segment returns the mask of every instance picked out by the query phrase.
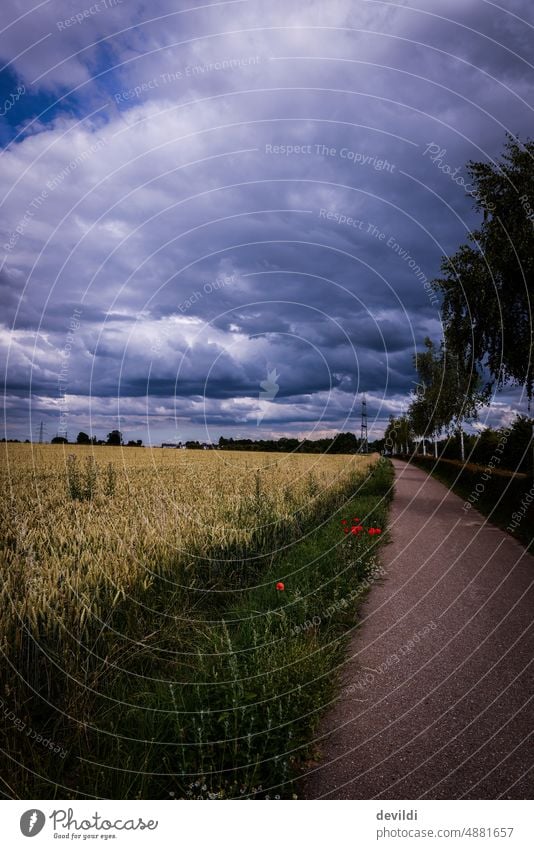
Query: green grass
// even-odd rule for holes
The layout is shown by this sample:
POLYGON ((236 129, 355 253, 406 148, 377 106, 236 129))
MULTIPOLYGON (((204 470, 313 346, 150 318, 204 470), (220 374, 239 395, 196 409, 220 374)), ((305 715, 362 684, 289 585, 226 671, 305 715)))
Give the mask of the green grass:
POLYGON ((533 485, 532 478, 526 475, 498 470, 493 471, 485 482, 483 477, 487 467, 470 464, 463 465, 458 461, 436 461, 432 458, 409 458, 416 465, 424 469, 467 503, 471 503, 470 512, 477 511, 488 518, 496 526, 509 533, 530 551, 534 551, 534 541, 532 531, 534 516, 534 508, 532 504, 518 525, 511 533, 507 527, 513 522, 513 514, 520 509, 522 501, 533 485), (482 492, 477 492, 476 485, 485 487, 482 492), (472 503, 468 500, 471 495, 472 503))
MULTIPOLYGON (((52 710, 50 738, 67 744, 69 755, 65 758, 30 749, 37 778, 24 773, 25 793, 34 798, 74 798, 87 795, 105 798, 293 798, 300 763, 310 755, 310 743, 322 712, 336 694, 338 666, 344 657, 347 641, 357 622, 356 610, 378 569, 378 549, 385 536, 343 535, 340 519, 358 516, 365 527, 377 526, 385 530, 393 480, 392 464, 382 460, 366 476, 354 476, 345 487, 318 500, 301 525, 299 539, 276 554, 266 554, 265 540, 256 541, 260 555, 251 570, 244 571, 250 552, 241 552, 229 566, 219 551, 206 570, 213 592, 186 593, 156 580, 145 600, 146 607, 132 608, 132 601, 119 608, 107 628, 136 639, 133 643, 124 638, 122 651, 87 672, 88 691, 84 692, 85 724, 80 722, 80 705, 75 706, 76 723, 52 710), (278 580, 286 584, 283 593, 275 589, 278 580)), ((106 628, 94 647, 95 655, 106 656, 106 628)), ((60 670, 56 670, 58 695, 62 687, 60 670)), ((48 715, 42 707, 41 727, 48 715)))

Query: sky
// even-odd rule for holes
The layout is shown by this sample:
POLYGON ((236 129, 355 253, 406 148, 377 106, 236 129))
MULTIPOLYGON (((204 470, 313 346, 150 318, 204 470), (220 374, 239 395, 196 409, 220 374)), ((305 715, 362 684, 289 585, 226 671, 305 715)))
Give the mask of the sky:
MULTIPOLYGON (((497 161, 508 132, 525 141, 533 129, 534 11, 529 0, 507 0, 505 5, 485 0, 283 0, 230 0, 226 2, 104 0, 88 5, 67 0, 2 0, 0 31, 0 250, 1 346, 5 386, 4 429, 7 438, 36 439, 42 421, 46 440, 65 432, 72 441, 80 430, 102 437, 115 428, 148 444, 193 439, 215 443, 220 437, 326 437, 340 430, 359 433, 362 396, 367 398, 370 440, 381 435, 388 417, 406 410, 416 377, 412 359, 426 337, 442 338, 439 304, 428 283, 439 274, 441 257, 454 253, 480 219, 466 190, 468 161, 497 161)), ((506 387, 481 414, 478 427, 502 425, 527 407, 520 390, 506 387)))

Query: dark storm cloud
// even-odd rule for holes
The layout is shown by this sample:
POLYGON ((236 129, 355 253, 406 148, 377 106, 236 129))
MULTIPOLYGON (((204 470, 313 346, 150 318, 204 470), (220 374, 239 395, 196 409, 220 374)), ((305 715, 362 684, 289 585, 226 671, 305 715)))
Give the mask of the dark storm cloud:
MULTIPOLYGON (((186 436, 195 436, 204 421, 229 433, 235 424, 259 432, 301 432, 318 420, 323 431, 340 427, 359 393, 368 392, 371 409, 382 418, 404 406, 414 378, 413 356, 425 336, 440 337, 439 308, 429 283, 438 274, 441 255, 455 250, 478 220, 461 184, 467 159, 498 158, 507 130, 527 136, 531 123, 532 50, 529 4, 515 0, 504 11, 482 0, 431 0, 420 10, 381 2, 233 2, 181 13, 173 3, 161 0, 148 13, 140 1, 84 13, 63 2, 43 6, 15 22, 21 12, 15 0, 5 3, 5 22, 15 21, 0 38, 0 56, 10 63, 6 85, 22 84, 29 94, 6 113, 12 141, 1 154, 3 263, 0 279, 11 427, 20 433, 31 410, 56 421, 61 386, 69 395, 71 427, 81 426, 90 409, 96 427, 104 429, 115 415, 112 399, 120 397, 121 415, 137 431, 150 421, 150 433, 174 433, 176 415, 186 436), (256 421, 262 382, 274 368, 279 376, 277 392, 258 429, 256 421)), ((508 415, 516 397, 512 392, 494 415, 508 415)))

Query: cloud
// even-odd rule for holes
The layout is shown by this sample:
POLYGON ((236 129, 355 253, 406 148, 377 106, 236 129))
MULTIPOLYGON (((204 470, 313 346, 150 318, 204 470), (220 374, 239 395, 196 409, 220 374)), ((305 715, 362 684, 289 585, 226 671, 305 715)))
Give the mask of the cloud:
POLYGON ((3 345, 11 431, 21 435, 33 410, 56 427, 61 398, 68 394, 73 428, 90 413, 99 428, 118 415, 112 401, 117 398, 125 426, 163 436, 174 433, 176 411, 188 437, 194 437, 206 416, 211 428, 245 427, 297 433, 314 424, 321 430, 341 428, 359 393, 366 391, 381 419, 404 402, 414 379, 413 356, 425 335, 440 336, 439 309, 428 288, 444 254, 455 250, 477 220, 469 200, 441 164, 466 176, 466 160, 498 157, 507 129, 526 134, 532 118, 527 94, 530 83, 528 6, 514 1, 506 11, 482 1, 428 3, 419 11, 405 3, 345 2, 273 3, 227 2, 185 11, 164 0, 148 10, 143 2, 101 3, 74 12, 70 3, 43 4, 30 13, 18 2, 7 0, 0 55, 9 64, 3 89, 22 83, 27 91, 5 114, 11 132, 0 156, 0 176, 3 181, 0 288, 4 309, 3 345), (257 428, 260 383, 273 368, 280 374, 279 391, 257 428), (431 143, 442 152, 434 162, 427 152, 431 143))

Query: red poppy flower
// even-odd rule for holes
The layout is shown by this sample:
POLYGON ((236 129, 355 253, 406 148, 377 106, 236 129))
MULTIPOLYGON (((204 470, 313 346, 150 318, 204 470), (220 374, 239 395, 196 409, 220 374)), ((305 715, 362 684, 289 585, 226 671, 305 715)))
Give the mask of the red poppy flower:
POLYGON ((285 590, 285 586, 283 582, 278 582, 276 585, 276 590, 279 591, 283 591, 285 590))
POLYGON ((346 525, 348 523, 346 519, 344 519, 340 522, 344 525, 346 525))
POLYGON ((353 520, 353 522, 359 524, 361 520, 357 517, 354 517, 353 520))
POLYGON ((349 529, 347 528, 343 528, 344 533, 347 534, 349 533, 349 529))
POLYGON ((363 531, 363 527, 360 525, 356 525, 358 526, 352 526, 351 531, 351 533, 355 535, 363 531))

